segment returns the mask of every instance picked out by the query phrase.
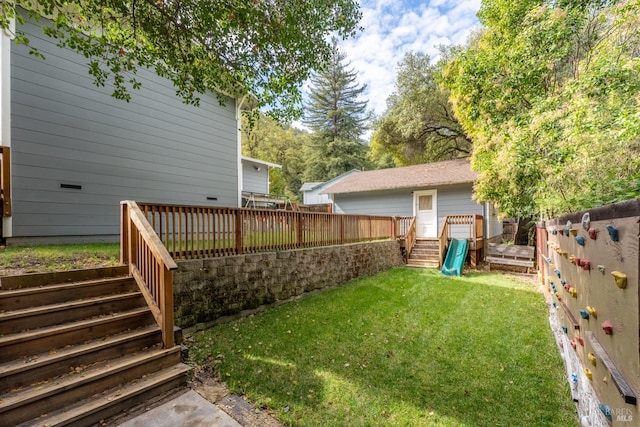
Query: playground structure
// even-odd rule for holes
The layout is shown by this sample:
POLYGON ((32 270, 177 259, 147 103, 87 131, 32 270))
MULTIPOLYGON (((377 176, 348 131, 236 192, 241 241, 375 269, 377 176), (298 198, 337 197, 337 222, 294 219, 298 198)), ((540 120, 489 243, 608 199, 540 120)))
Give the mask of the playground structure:
POLYGON ((595 426, 627 426, 640 420, 637 399, 640 383, 639 333, 640 321, 638 277, 639 271, 640 199, 561 217, 538 225, 538 262, 541 278, 549 294, 552 328, 556 336, 560 352, 564 359, 573 396, 584 425, 595 426))

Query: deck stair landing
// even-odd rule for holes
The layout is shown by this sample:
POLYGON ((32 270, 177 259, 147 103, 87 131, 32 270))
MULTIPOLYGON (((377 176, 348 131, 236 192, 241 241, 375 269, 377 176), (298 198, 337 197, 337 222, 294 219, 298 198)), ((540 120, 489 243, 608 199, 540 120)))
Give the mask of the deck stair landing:
POLYGON ((163 348, 161 332, 134 280, 129 276, 126 266, 61 273, 34 274, 1 278, 0 284, 0 427, 29 426, 89 426, 123 413, 129 409, 154 397, 184 386, 189 367, 181 363, 180 345, 167 349, 163 348))
POLYGON ((417 239, 407 261, 407 266, 412 267, 435 268, 439 268, 439 254, 438 239, 417 239))

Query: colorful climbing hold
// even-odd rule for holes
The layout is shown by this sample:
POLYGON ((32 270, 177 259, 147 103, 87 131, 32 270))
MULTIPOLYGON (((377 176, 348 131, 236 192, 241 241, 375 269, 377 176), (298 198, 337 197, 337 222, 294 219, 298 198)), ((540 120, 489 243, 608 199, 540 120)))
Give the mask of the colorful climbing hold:
POLYGON ((575 350, 577 346, 576 342, 573 340, 568 341, 570 342, 571 347, 575 350))
POLYGON ((553 229, 552 230, 552 235, 556 235, 558 234, 558 230, 555 228, 553 229))
POLYGON ((613 335, 613 326, 610 321, 606 320, 601 325, 602 329, 604 330, 605 334, 609 335, 613 335))
POLYGON ((598 406, 600 410, 605 416, 609 421, 612 421, 612 413, 611 408, 607 405, 602 404, 604 403, 599 403, 598 406))
POLYGON ((590 316, 588 311, 584 309, 580 309, 582 310, 579 310, 580 316, 584 319, 588 320, 590 316))
POLYGON ((561 234, 559 235, 564 235, 564 229, 560 229, 557 231, 561 234))
POLYGON ((570 284, 566 284, 562 287, 564 287, 565 291, 569 292, 571 288, 570 284))
POLYGON ((589 228, 588 233, 589 237, 593 240, 596 240, 597 238, 598 230, 594 228, 589 228))
POLYGON ((556 274, 558 278, 561 278, 561 274, 560 270, 556 268, 556 269, 553 270, 555 274, 556 274))
POLYGON ((577 229, 573 229, 573 228, 569 230, 570 234, 575 237, 576 235, 577 237, 577 235, 578 230, 577 229))
POLYGON ((563 231, 563 235, 564 235, 568 237, 570 234, 570 229, 568 228, 564 228, 563 231))
POLYGON ((599 271, 603 274, 605 273, 605 266, 603 265, 598 265, 597 267, 599 271))
POLYGON ((590 352, 589 354, 588 352, 588 359, 593 366, 596 366, 597 362, 595 354, 590 352))
POLYGON ((587 270, 587 271, 591 269, 591 262, 585 259, 580 259, 580 264, 579 262, 580 268, 581 266, 583 270, 587 270))
POLYGON ((612 241, 616 241, 616 243, 619 239, 619 234, 618 229, 613 226, 612 224, 608 224, 606 227, 612 241))
POLYGON ((577 298, 577 291, 575 287, 570 287, 568 291, 570 295, 574 298, 577 298))
POLYGON ((585 240, 584 236, 580 235, 579 235, 575 237, 576 242, 580 245, 583 246, 585 245, 585 240))
POLYGON ((578 258, 573 255, 572 254, 569 258, 570 262, 573 264, 578 265, 579 258, 578 258))
POLYGON ((584 340, 581 336, 577 336, 577 334, 575 338, 578 343, 582 346, 584 346, 584 340))
POLYGON ((596 309, 592 306, 587 306, 586 309, 587 311, 592 317, 597 318, 597 313, 596 309))
POLYGON ((557 308, 557 305, 555 301, 552 303, 552 304, 554 308, 557 308))
POLYGON ((584 368, 584 372, 586 376, 589 380, 591 380, 593 379, 593 375, 590 369, 588 368, 584 368))
POLYGON ((616 285, 621 289, 622 289, 626 288, 627 282, 627 275, 621 272, 617 271, 612 271, 611 274, 614 277, 616 285))
POLYGON ((564 333, 567 334, 568 332, 568 327, 566 325, 562 325, 561 327, 564 333))

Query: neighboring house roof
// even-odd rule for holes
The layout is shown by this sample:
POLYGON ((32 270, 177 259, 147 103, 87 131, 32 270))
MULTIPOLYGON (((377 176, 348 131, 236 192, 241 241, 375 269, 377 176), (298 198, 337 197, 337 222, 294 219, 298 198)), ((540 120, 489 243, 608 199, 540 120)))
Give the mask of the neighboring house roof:
POLYGON ((469 160, 465 158, 411 166, 376 170, 354 173, 335 184, 325 189, 321 194, 335 194, 361 192, 407 188, 418 188, 474 182, 478 174, 471 170, 469 160))
POLYGON ((324 183, 325 182, 306 182, 304 183, 303 183, 300 189, 301 192, 312 190, 324 183))
POLYGON ((273 168, 282 168, 282 166, 278 164, 268 162, 245 156, 241 156, 242 161, 253 163, 260 166, 265 166, 273 168))
MULTIPOLYGON (((337 176, 327 181, 323 182, 313 182, 303 183, 301 187, 300 191, 308 191, 316 189, 323 186, 327 186, 333 184, 331 183, 339 182, 342 180, 355 173, 360 172, 358 169, 352 169, 337 176)), ((326 194, 326 191, 323 191, 319 194, 326 194)))

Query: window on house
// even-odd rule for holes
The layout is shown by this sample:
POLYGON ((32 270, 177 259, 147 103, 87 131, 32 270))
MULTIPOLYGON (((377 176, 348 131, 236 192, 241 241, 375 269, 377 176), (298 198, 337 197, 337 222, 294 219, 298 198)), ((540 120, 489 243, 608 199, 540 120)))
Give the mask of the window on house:
POLYGON ((432 210, 432 195, 422 195, 424 196, 419 196, 419 210, 432 210))

